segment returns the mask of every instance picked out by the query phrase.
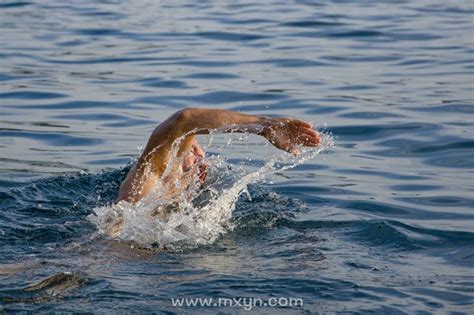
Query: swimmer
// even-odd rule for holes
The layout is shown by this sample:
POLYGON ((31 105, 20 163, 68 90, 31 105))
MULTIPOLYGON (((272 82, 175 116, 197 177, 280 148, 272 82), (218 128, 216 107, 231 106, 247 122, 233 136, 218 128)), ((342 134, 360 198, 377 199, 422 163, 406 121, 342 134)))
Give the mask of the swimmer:
MULTIPOLYGON (((159 180, 170 182, 175 180, 186 181, 196 175, 202 185, 205 181, 207 165, 203 161, 205 154, 195 139, 195 135, 208 134, 212 131, 225 133, 246 132, 262 136, 276 147, 296 155, 300 154, 298 146, 317 147, 321 141, 320 137, 311 124, 303 121, 291 118, 275 118, 243 114, 226 110, 195 108, 186 108, 175 113, 162 123, 153 131, 143 152, 124 180, 121 184, 116 202, 125 201, 136 203, 150 192, 159 180), (177 153, 177 159, 171 159, 170 156, 175 140, 180 141, 177 153), (164 174, 165 170, 171 166, 172 172, 164 174), (176 165, 170 164, 179 161, 176 165)), ((177 193, 170 188, 169 194, 177 193)))

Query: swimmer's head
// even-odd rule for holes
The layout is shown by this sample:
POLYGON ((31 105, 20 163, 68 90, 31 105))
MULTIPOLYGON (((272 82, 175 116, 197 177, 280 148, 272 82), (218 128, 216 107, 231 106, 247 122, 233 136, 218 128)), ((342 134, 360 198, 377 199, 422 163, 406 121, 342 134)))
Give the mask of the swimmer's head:
POLYGON ((183 173, 187 173, 193 176, 197 172, 198 178, 200 183, 203 185, 207 175, 207 169, 208 167, 204 160, 205 155, 204 152, 195 139, 190 150, 183 155, 183 161, 181 166, 183 173))

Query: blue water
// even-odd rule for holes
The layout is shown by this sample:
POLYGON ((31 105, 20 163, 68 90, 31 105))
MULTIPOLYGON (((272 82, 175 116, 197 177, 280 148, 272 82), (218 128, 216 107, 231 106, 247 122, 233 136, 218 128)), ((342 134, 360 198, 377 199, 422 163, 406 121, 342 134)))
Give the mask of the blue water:
MULTIPOLYGON (((474 6, 472 1, 257 1, 253 2, 187 1, 2 1, 0 5, 0 174, 0 311, 160 312, 175 313, 245 312, 242 307, 173 307, 171 297, 252 297, 257 298, 290 297, 303 299, 305 305, 292 308, 253 308, 255 312, 276 313, 471 313, 474 306, 474 218, 473 51, 474 6), (250 199, 242 194, 232 215, 232 228, 209 244, 170 250, 138 247, 103 236, 89 218, 95 209, 114 200, 119 184, 155 126, 178 109, 190 106, 229 109, 253 114, 293 116, 311 121, 336 138, 336 145, 293 169, 275 173, 249 186, 250 199)), ((267 158, 259 156, 258 140, 251 138, 245 145, 228 148, 240 157, 253 154, 255 165, 267 158)))

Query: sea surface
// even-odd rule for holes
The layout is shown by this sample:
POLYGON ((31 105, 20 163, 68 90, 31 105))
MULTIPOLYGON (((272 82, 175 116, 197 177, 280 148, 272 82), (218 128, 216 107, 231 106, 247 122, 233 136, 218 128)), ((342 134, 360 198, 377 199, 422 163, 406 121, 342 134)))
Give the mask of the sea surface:
POLYGON ((272 314, 315 313, 472 314, 474 307, 474 2, 470 1, 118 1, 33 1, 1 0, 0 13, 0 311, 62 312, 203 313, 247 313, 243 306, 173 306, 173 298, 281 299, 280 307, 254 306, 252 312, 272 314), (176 111, 189 106, 232 110, 257 115, 297 117, 314 123, 326 139, 322 147, 295 158, 273 148, 256 136, 236 135, 199 137, 218 170, 209 180, 227 180, 214 194, 212 206, 199 207, 221 217, 190 228, 180 236, 160 233, 171 227, 146 220, 140 209, 132 209, 127 233, 116 239, 106 233, 98 220, 106 212, 111 213, 119 184, 142 149, 154 127, 176 111), (303 300, 303 305, 282 305, 291 298, 303 300))

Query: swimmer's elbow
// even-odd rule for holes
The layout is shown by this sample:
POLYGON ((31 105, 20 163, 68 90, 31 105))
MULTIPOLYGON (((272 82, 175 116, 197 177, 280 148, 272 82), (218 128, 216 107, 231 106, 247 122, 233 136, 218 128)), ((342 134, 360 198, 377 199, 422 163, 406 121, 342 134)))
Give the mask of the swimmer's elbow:
POLYGON ((185 133, 189 132, 194 129, 199 127, 200 118, 199 111, 201 111, 197 108, 192 107, 188 107, 178 111, 174 114, 175 126, 179 128, 181 132, 185 133))
POLYGON ((177 121, 180 122, 186 123, 193 120, 193 118, 198 110, 197 108, 189 107, 177 111, 176 113, 175 113, 177 121))

